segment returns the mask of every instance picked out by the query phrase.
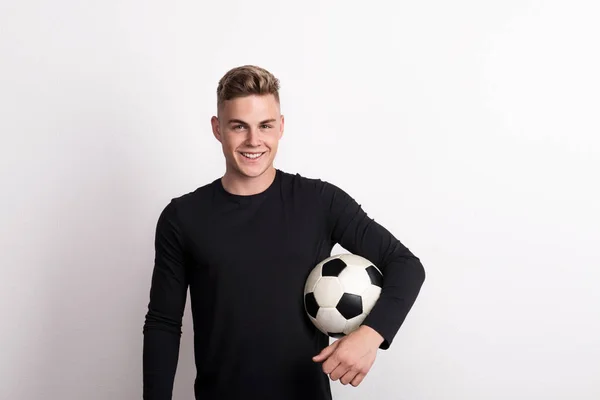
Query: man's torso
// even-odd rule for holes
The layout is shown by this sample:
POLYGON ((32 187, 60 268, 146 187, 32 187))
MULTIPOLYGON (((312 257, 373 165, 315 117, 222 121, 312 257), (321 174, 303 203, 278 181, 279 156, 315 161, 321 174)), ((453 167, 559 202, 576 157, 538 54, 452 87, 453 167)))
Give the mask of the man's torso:
POLYGON ((195 392, 199 399, 255 398, 270 399, 330 399, 328 378, 311 358, 329 343, 329 339, 312 325, 303 308, 303 289, 306 278, 315 265, 330 255, 333 244, 328 234, 325 211, 319 201, 315 181, 278 171, 275 181, 264 193, 251 196, 237 196, 226 193, 219 180, 177 200, 186 244, 186 268, 189 278, 195 337, 195 356, 198 373, 195 392))

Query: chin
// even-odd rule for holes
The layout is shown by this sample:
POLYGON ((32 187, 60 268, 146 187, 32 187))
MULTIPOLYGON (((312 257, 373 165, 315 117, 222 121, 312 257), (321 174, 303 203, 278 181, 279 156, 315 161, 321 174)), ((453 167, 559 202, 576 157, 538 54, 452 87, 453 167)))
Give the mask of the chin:
POLYGON ((258 177, 265 173, 272 165, 272 159, 267 159, 253 165, 249 165, 244 162, 244 160, 236 160, 236 169, 240 175, 247 177, 252 178, 258 177))
POLYGON ((269 169, 270 165, 263 165, 249 166, 239 165, 238 163, 237 168, 238 172, 242 175, 248 177, 253 178, 261 176, 264 173, 269 169))

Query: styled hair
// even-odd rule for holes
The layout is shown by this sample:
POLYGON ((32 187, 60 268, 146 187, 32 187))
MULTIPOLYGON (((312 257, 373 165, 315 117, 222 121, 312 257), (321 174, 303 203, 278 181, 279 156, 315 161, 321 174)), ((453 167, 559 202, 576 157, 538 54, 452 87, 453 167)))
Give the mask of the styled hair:
POLYGON ((265 69, 254 65, 244 65, 229 70, 219 81, 217 89, 217 106, 219 110, 225 101, 251 95, 268 95, 272 93, 279 104, 279 97, 280 81, 271 73, 265 69))

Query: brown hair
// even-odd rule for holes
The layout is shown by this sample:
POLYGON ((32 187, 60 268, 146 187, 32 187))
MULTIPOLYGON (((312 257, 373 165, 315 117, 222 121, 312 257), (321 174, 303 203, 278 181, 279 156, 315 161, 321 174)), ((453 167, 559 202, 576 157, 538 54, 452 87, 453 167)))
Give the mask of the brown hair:
POLYGON ((279 104, 279 94, 280 82, 274 75, 265 69, 254 65, 244 65, 229 70, 219 81, 217 89, 217 105, 219 110, 224 101, 240 97, 251 95, 264 95, 273 94, 279 104))

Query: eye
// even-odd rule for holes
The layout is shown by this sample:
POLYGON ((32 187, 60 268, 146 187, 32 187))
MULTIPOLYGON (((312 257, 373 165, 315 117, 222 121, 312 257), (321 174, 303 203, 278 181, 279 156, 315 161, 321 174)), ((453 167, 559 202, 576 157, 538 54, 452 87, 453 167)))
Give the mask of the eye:
POLYGON ((272 125, 267 124, 263 124, 262 126, 264 129, 268 129, 272 128, 272 125))
POLYGON ((244 125, 238 124, 240 125, 234 125, 233 128, 235 130, 239 130, 244 129, 244 125))

